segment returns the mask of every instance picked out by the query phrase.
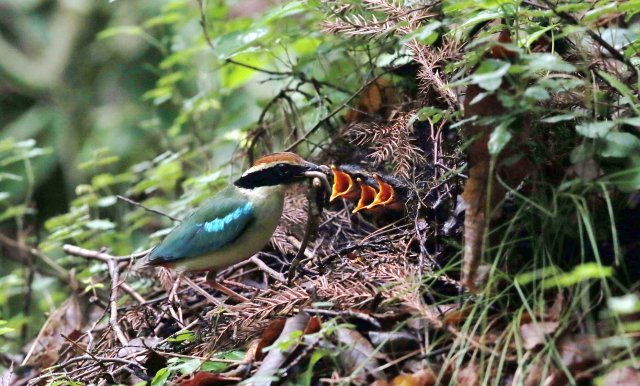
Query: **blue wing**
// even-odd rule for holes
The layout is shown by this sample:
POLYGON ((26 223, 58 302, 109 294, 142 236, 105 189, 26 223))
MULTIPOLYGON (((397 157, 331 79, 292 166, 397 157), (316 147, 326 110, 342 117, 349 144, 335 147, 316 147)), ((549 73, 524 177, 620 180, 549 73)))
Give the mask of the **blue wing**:
POLYGON ((205 255, 216 251, 237 239, 255 219, 254 205, 245 199, 224 197, 224 191, 217 196, 211 199, 187 219, 171 231, 167 237, 148 255, 149 264, 160 264, 205 255))

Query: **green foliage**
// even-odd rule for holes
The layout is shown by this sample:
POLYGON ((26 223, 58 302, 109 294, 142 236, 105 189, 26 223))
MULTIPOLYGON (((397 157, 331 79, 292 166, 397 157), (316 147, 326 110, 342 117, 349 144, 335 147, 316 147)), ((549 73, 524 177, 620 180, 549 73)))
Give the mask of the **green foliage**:
POLYGON ((230 351, 214 354, 209 360, 203 361, 197 358, 191 358, 193 359, 175 357, 168 360, 168 366, 158 370, 151 381, 151 385, 158 386, 162 386, 166 384, 170 377, 177 374, 181 376, 187 376, 199 371, 218 373, 222 372, 229 367, 229 363, 225 362, 216 361, 216 359, 223 360, 241 360, 244 356, 244 352, 238 351, 230 351))
MULTIPOLYGON (((495 157, 526 128, 533 128, 531 137, 547 141, 527 143, 540 165, 557 161, 595 170, 596 180, 566 175, 562 184, 551 186, 544 180, 532 198, 508 186, 515 207, 512 219, 491 234, 502 241, 491 249, 491 281, 464 328, 465 332, 481 329, 487 322, 487 311, 507 297, 498 288, 516 292, 520 313, 544 309, 547 290, 566 291, 577 299, 571 309, 589 316, 590 290, 600 284, 612 314, 625 314, 638 309, 637 299, 612 296, 621 252, 615 251, 615 267, 600 257, 598 242, 608 237, 617 247, 616 217, 626 193, 640 190, 640 105, 637 82, 628 82, 639 65, 640 33, 637 27, 599 26, 597 21, 620 13, 627 22, 639 11, 638 2, 561 2, 557 8, 525 6, 521 1, 445 0, 438 11, 442 17, 427 21, 406 32, 407 24, 395 20, 384 30, 353 38, 324 33, 319 26, 328 19, 330 5, 316 0, 290 1, 253 14, 234 1, 203 2, 202 10, 191 0, 138 3, 123 1, 86 5, 99 23, 79 30, 76 56, 66 57, 66 71, 41 71, 56 74, 56 80, 36 82, 37 74, 6 76, 20 98, 15 104, 3 103, 0 118, 0 223, 26 245, 34 245, 76 276, 85 291, 103 288, 104 266, 62 254, 62 244, 70 243, 97 250, 107 246, 112 254, 125 255, 149 248, 173 227, 172 221, 117 200, 119 194, 179 218, 223 186, 247 164, 233 157, 239 148, 252 155, 283 149, 318 126, 296 150, 304 154, 315 152, 315 144, 328 142, 343 123, 336 111, 373 76, 414 60, 406 45, 414 41, 433 48, 448 38, 461 46, 461 57, 438 68, 450 82, 447 86, 461 92, 471 84, 482 89, 471 105, 494 94, 507 111, 500 115, 469 119, 493 128, 488 141, 489 154, 495 157), (594 52, 586 31, 594 31, 623 55, 617 72, 605 66, 594 67, 588 58, 600 55, 608 62, 612 53, 594 52), (532 257, 524 259, 516 245, 525 233, 532 257), (566 37, 577 43, 573 61, 562 50, 566 37), (514 57, 488 57, 491 47, 510 51, 514 57), (559 17, 558 12, 580 14, 579 26, 559 17), (496 43, 494 34, 507 30, 514 41, 496 43), (606 214, 589 204, 593 198, 609 204, 606 214), (526 262, 515 272, 502 271, 513 260, 526 262), (569 254, 564 245, 577 239, 580 249, 569 254), (551 104, 559 95, 571 100, 567 105, 551 104), (538 52, 540 41, 547 41, 549 52, 538 52), (562 260, 570 254, 571 264, 562 260)), ((0 267, 0 352, 17 351, 22 345, 17 332, 27 324, 33 337, 47 312, 66 297, 67 289, 37 274, 32 297, 38 300, 28 316, 23 313, 22 300, 28 272, 18 263, 0 267)), ((445 131, 464 127, 460 112, 417 98, 414 120, 434 124, 446 122, 445 131)), ((196 370, 219 372, 227 367, 222 362, 175 358, 154 376, 153 385, 164 385, 174 374, 189 374, 196 370)), ((39 16, 27 16, 23 44, 32 49, 48 45, 39 39, 51 15, 30 1, 23 6, 39 16)), ((298 384, 311 384, 315 363, 332 354, 315 350, 298 384)), ((364 20, 372 16, 385 21, 385 12, 346 2, 364 20)), ((283 350, 303 340, 299 334, 270 348, 283 350)), ((188 331, 168 340, 174 343, 194 342, 195 334, 188 331)), ((477 349, 465 344, 448 359, 459 365, 465 356, 458 353, 477 349)), ((224 359, 240 359, 242 352, 221 354, 224 359)), ((50 44, 55 49, 64 36, 53 36, 50 44)), ((328 324, 320 334, 329 334, 334 326, 328 324)), ((38 268, 51 269, 41 261, 36 261, 38 268)))

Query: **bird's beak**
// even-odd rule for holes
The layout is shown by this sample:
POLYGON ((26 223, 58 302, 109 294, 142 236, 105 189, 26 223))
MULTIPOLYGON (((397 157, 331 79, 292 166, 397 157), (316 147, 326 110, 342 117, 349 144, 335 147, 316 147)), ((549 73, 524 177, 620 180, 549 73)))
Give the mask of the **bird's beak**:
POLYGON ((352 213, 356 213, 361 210, 366 208, 373 203, 377 194, 376 189, 370 186, 363 182, 361 178, 357 178, 358 185, 360 186, 360 198, 358 202, 356 207, 353 209, 352 213))
POLYGON ((325 191, 330 191, 331 189, 327 176, 329 173, 329 168, 324 165, 317 165, 311 162, 305 161, 300 177, 307 179, 319 179, 324 187, 325 191))
POLYGON ((356 198, 360 193, 360 188, 358 184, 356 184, 352 176, 338 169, 335 165, 331 165, 331 169, 333 176, 333 182, 331 190, 331 196, 329 200, 331 202, 338 198, 341 198, 351 200, 356 198))
POLYGON ((378 174, 373 174, 373 177, 376 181, 378 183, 379 189, 373 201, 364 209, 371 209, 377 206, 385 206, 390 204, 396 200, 396 193, 394 187, 386 182, 382 180, 378 174))
POLYGON ((303 165, 304 169, 304 175, 307 176, 306 174, 309 173, 317 173, 315 172, 326 173, 327 171, 327 167, 325 166, 315 164, 311 162, 305 161, 303 165))

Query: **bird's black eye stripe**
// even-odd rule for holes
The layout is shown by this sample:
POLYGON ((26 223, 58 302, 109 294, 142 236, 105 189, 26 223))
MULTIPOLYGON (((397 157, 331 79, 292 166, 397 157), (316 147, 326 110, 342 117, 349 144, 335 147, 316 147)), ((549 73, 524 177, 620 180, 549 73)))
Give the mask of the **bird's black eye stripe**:
POLYGON ((304 166, 285 163, 279 163, 270 167, 250 173, 242 177, 235 182, 235 185, 239 187, 251 189, 260 186, 268 186, 296 182, 302 175, 306 169, 304 166))

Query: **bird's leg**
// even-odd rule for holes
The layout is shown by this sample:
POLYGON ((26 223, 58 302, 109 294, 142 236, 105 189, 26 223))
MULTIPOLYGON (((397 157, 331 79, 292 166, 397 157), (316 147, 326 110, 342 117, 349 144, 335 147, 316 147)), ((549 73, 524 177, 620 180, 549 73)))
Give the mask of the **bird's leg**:
POLYGON ((323 181, 318 177, 314 177, 311 182, 308 197, 308 218, 304 236, 298 251, 290 266, 287 276, 287 283, 290 285, 302 260, 310 238, 312 234, 316 233, 318 225, 318 221, 322 211, 325 198, 326 192, 323 188, 323 181))
POLYGON ((244 302, 249 301, 249 299, 237 293, 224 285, 219 283, 216 279, 216 270, 209 270, 206 275, 205 280, 210 287, 217 290, 236 300, 240 302, 244 302))
POLYGON ((169 312, 172 317, 182 325, 184 325, 180 304, 180 300, 177 293, 178 293, 179 287, 184 274, 178 273, 173 284, 168 296, 169 306, 169 312))
POLYGON ((178 303, 179 301, 177 294, 180 283, 182 277, 182 273, 178 273, 172 286, 168 296, 168 299, 170 303, 178 303))

